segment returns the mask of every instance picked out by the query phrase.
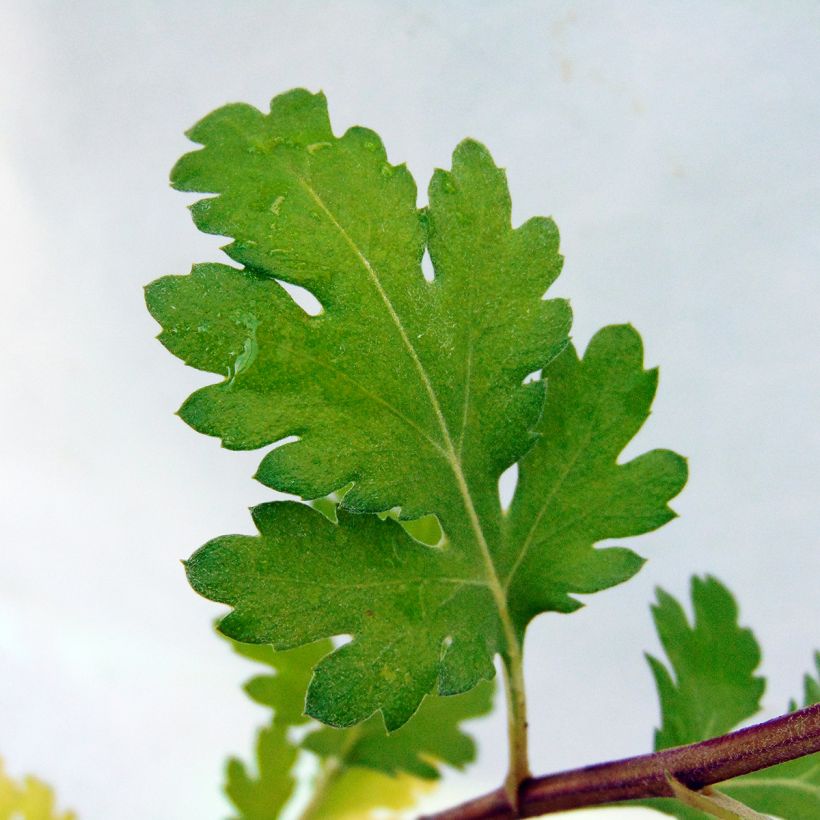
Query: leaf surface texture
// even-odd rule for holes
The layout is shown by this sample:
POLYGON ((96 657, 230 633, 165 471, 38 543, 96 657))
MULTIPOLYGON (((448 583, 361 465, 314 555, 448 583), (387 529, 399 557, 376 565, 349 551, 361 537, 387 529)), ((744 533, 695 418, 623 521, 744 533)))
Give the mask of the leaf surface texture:
POLYGON ((667 503, 686 482, 686 462, 669 451, 655 451, 620 465, 620 453, 648 416, 658 376, 644 369, 640 336, 629 326, 605 328, 590 343, 582 358, 568 341, 570 314, 565 301, 543 298, 562 267, 553 221, 538 217, 513 229, 507 180, 483 146, 469 139, 455 149, 451 170, 434 172, 427 208, 418 208, 416 185, 405 167, 390 164, 377 134, 359 127, 334 136, 323 96, 297 90, 273 99, 269 115, 245 105, 228 105, 205 118, 188 135, 203 147, 181 158, 171 177, 177 189, 213 194, 192 207, 200 229, 232 238, 225 251, 244 268, 215 264, 196 265, 190 275, 161 278, 147 289, 148 308, 162 325, 161 342, 186 363, 222 377, 186 400, 179 413, 192 426, 238 449, 256 449, 295 436, 264 455, 257 477, 272 488, 313 500, 344 489, 336 524, 306 506, 282 501, 254 509, 258 535, 218 537, 189 560, 187 574, 197 592, 233 607, 220 628, 236 640, 284 649, 342 634, 353 638, 318 663, 307 694, 307 713, 333 726, 350 726, 380 710, 390 731, 406 722, 428 692, 461 693, 494 674, 493 658, 521 642, 528 622, 543 611, 570 612, 581 605, 576 597, 622 583, 639 569, 643 560, 629 549, 595 544, 653 530, 674 516, 667 503), (497 489, 500 473, 518 461, 521 479, 509 513, 502 512, 497 489), (279 283, 307 288, 322 304, 319 315, 307 315, 279 283), (431 519, 444 535, 434 547, 424 535, 431 519), (436 274, 427 282, 420 269, 427 248, 436 274), (392 512, 387 521, 362 514, 392 512), (525 379, 539 369, 543 379, 525 379))

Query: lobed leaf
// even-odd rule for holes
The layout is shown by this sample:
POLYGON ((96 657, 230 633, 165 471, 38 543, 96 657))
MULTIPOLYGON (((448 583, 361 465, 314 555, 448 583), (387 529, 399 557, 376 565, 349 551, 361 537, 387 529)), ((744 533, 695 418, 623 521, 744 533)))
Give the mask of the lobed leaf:
MULTIPOLYGON (((691 593, 695 616, 694 624, 690 625, 680 602, 662 590, 658 590, 658 602, 653 608, 653 617, 671 668, 655 658, 648 656, 659 694, 662 722, 655 735, 655 749, 699 741, 731 731, 758 711, 766 682, 753 674, 760 661, 760 649, 751 631, 738 625, 738 608, 729 590, 716 579, 694 577, 691 593)), ((804 757, 721 783, 720 792, 760 812, 794 820, 812 820, 820 815, 820 754, 804 757)), ((702 812, 672 800, 642 800, 640 804, 685 820, 694 820, 706 816, 702 812)), ((804 682, 804 706, 819 702, 820 657, 815 656, 819 678, 806 675, 804 682)))
MULTIPOLYGON (((331 635, 348 634, 355 638, 328 656, 316 667, 305 704, 308 714, 334 726, 348 726, 366 719, 380 708, 390 731, 405 723, 438 680, 446 682, 441 670, 455 669, 453 675, 464 678, 471 664, 488 664, 473 677, 493 677, 487 637, 497 630, 492 597, 477 571, 457 553, 424 546, 410 537, 394 520, 352 515, 340 508, 336 525, 319 512, 296 502, 277 502, 253 508, 259 536, 229 536, 211 541, 193 555, 186 567, 191 586, 203 596, 230 604, 235 610, 220 623, 220 630, 237 641, 262 641, 282 650, 331 635)), ((440 694, 455 693, 440 684, 440 694)))
POLYGON ((439 762, 460 769, 475 759, 476 753, 475 741, 460 728, 463 721, 483 716, 491 711, 494 686, 489 682, 483 682, 466 694, 447 697, 428 697, 422 703, 418 711, 409 722, 391 734, 386 735, 382 718, 377 714, 353 729, 341 731, 330 727, 319 728, 305 736, 302 746, 323 758, 342 757, 346 766, 360 766, 394 775, 404 772, 426 780, 438 779, 440 775, 439 762))
POLYGON ((738 608, 730 591, 715 578, 708 576, 704 578, 692 577, 691 588, 694 622, 691 626, 680 603, 662 589, 657 591, 658 602, 652 609, 654 621, 663 647, 671 666, 671 670, 655 657, 648 656, 661 703, 662 725, 655 733, 655 748, 660 749, 691 743, 726 733, 759 711, 766 680, 753 674, 761 661, 760 648, 751 630, 738 626, 738 608))
POLYGON ((429 209, 416 208, 416 186, 406 167, 390 165, 377 134, 354 127, 338 139, 331 131, 324 97, 297 90, 274 99, 268 117, 248 106, 231 105, 212 113, 188 134, 205 147, 182 158, 171 175, 177 189, 218 194, 192 207, 199 229, 235 238, 224 250, 247 270, 220 265, 197 265, 189 277, 165 277, 147 288, 148 307, 164 328, 159 340, 189 364, 225 377, 222 382, 194 393, 179 412, 197 430, 221 437, 227 447, 251 450, 295 434, 301 438, 267 454, 257 476, 271 487, 314 499, 353 482, 343 502, 349 509, 379 511, 401 506, 407 518, 434 512, 430 494, 441 491, 441 501, 461 507, 453 472, 456 459, 469 471, 495 478, 529 446, 528 433, 540 413, 543 392, 540 384, 522 385, 524 376, 548 363, 565 345, 571 315, 565 302, 540 298, 561 270, 557 231, 549 220, 533 220, 514 231, 510 225, 510 203, 505 178, 481 145, 467 141, 455 150, 452 172, 438 171, 431 184, 429 209), (277 278, 309 289, 324 306, 321 316, 307 316, 277 283, 277 278), (420 262, 427 241, 437 274, 435 283, 424 281, 420 262), (403 467, 413 461, 412 477, 403 467))
POLYGON ((688 475, 685 459, 667 450, 654 450, 622 465, 617 462, 620 453, 647 420, 657 384, 657 370, 644 370, 641 338, 631 326, 610 326, 595 334, 581 360, 571 346, 544 371, 548 394, 535 445, 520 462, 518 483, 506 523, 505 551, 498 560, 510 603, 520 626, 542 611, 572 612, 582 605, 570 593, 594 593, 630 579, 645 561, 629 549, 615 547, 593 549, 598 541, 642 534, 658 528, 676 516, 667 502, 681 491, 688 475))
POLYGON ((308 644, 286 652, 276 652, 272 646, 265 644, 248 644, 230 641, 233 651, 245 658, 270 667, 276 674, 256 675, 244 684, 245 690, 253 701, 274 710, 274 726, 294 726, 303 724, 309 720, 304 711, 305 693, 308 687, 314 665, 333 649, 332 642, 326 640, 308 644))
POLYGON ((513 229, 507 181, 482 145, 467 140, 454 151, 452 169, 433 174, 427 209, 417 209, 415 184, 404 166, 390 165, 377 135, 357 127, 336 138, 330 129, 324 97, 297 90, 273 99, 269 116, 243 105, 228 106, 205 118, 189 135, 204 147, 183 157, 171 176, 176 188, 215 194, 193 206, 198 227, 233 238, 225 251, 245 269, 213 264, 195 266, 190 276, 161 278, 147 289, 148 307, 162 325, 161 342, 185 362, 223 378, 189 397, 179 413, 196 429, 220 437, 227 447, 252 450, 296 435, 264 456, 257 477, 273 488, 314 500, 344 488, 337 524, 299 504, 275 503, 254 509, 259 536, 227 536, 208 543, 189 560, 187 574, 197 592, 233 607, 221 629, 236 640, 287 648, 345 634, 353 639, 318 663, 307 696, 308 713, 331 725, 348 726, 381 711, 391 732, 405 723, 428 692, 461 693, 494 674, 494 654, 509 655, 533 617, 543 611, 569 612, 581 605, 573 596, 607 588, 635 574, 643 560, 626 548, 595 548, 600 541, 645 533, 674 517, 667 504, 686 482, 686 462, 672 453, 657 450, 621 466, 616 459, 648 415, 657 373, 643 370, 641 340, 631 327, 607 328, 594 338, 582 360, 567 342, 570 313, 565 302, 542 298, 562 266, 553 222, 536 217, 513 229), (496 487, 502 471, 520 459, 520 481, 509 515, 502 512, 496 487), (310 317, 295 304, 279 282, 305 287, 321 301, 323 312, 310 317), (425 246, 436 271, 431 283, 420 272, 425 246), (393 523, 353 512, 399 516, 411 534, 393 523), (524 377, 542 368, 546 378, 529 382, 524 377))

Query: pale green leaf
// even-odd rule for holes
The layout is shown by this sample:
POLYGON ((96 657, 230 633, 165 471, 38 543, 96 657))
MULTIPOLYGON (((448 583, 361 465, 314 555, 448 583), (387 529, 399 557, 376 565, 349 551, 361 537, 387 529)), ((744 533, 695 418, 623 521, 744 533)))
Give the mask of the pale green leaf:
POLYGON ((296 782, 292 771, 298 755, 298 747, 288 739, 286 726, 275 723, 258 733, 255 752, 256 772, 250 772, 245 764, 237 758, 232 758, 227 762, 226 772, 225 793, 238 811, 238 820, 276 820, 292 795, 296 782))
POLYGON ((301 816, 301 820, 370 820, 385 817, 385 810, 396 812, 413 807, 423 795, 435 787, 432 782, 405 774, 391 776, 376 770, 356 767, 345 769, 315 796, 315 800, 301 816))
POLYGON ((256 702, 274 710, 274 724, 280 726, 299 725, 309 720, 304 711, 305 696, 315 664, 332 650, 332 643, 326 639, 284 652, 276 652, 271 645, 246 644, 230 641, 235 652, 241 656, 270 667, 276 674, 256 675, 244 684, 245 691, 256 702))
POLYGON ((308 734, 302 743, 303 747, 324 758, 342 757, 346 766, 361 766, 393 774, 404 772, 425 779, 436 779, 440 777, 439 762, 459 769, 476 759, 475 741, 460 728, 463 721, 483 716, 492 711, 493 685, 486 681, 468 693, 446 697, 427 696, 411 720, 392 734, 386 735, 381 716, 375 715, 363 723, 346 730, 323 727, 308 734))

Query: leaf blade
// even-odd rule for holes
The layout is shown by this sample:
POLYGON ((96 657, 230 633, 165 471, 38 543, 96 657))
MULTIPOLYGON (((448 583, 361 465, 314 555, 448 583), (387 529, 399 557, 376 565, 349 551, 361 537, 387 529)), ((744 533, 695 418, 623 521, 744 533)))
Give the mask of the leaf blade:
MULTIPOLYGON (((737 605, 729 590, 715 578, 692 578, 691 594, 695 616, 691 624, 680 602, 662 590, 658 590, 658 603, 653 606, 653 617, 670 666, 651 656, 647 656, 658 690, 661 707, 662 722, 655 734, 655 749, 699 741, 730 731, 758 711, 766 681, 753 674, 760 661, 760 649, 751 630, 739 626, 737 605)), ((814 754, 721 783, 720 792, 758 811, 792 820, 810 820, 820 814, 820 755, 814 754)), ((703 817, 703 813, 669 799, 638 801, 642 805, 685 820, 703 817)), ((818 702, 817 680, 808 673, 804 679, 804 706, 818 702)), ((819 674, 820 662, 815 654, 819 674)))
POLYGON ((766 682, 753 674, 761 659, 760 649, 751 631, 738 625, 738 608, 729 590, 715 578, 708 576, 702 579, 693 576, 691 593, 695 615, 694 623, 690 625, 680 604, 668 593, 658 589, 658 603, 653 606, 653 617, 664 649, 670 660, 672 672, 661 673, 661 663, 653 658, 651 664, 661 700, 663 721, 656 733, 655 745, 658 749, 685 744, 726 733, 758 711, 766 682))
POLYGON ((656 371, 643 370, 641 337, 629 326, 610 326, 598 332, 581 359, 571 346, 547 368, 548 399, 538 429, 539 439, 520 463, 518 484, 507 521, 506 554, 502 561, 502 575, 521 624, 542 611, 571 612, 581 604, 569 594, 596 592, 627 580, 638 571, 645 561, 627 548, 593 549, 595 543, 607 538, 642 534, 663 525, 675 516, 667 502, 681 491, 687 477, 686 461, 670 451, 653 451, 620 466, 615 459, 648 416, 657 381, 656 371))
POLYGON ((220 624, 221 631, 235 640, 270 644, 281 650, 334 635, 351 634, 355 639, 323 659, 315 669, 306 702, 307 713, 333 726, 348 726, 363 720, 380 708, 390 730, 400 727, 416 710, 423 697, 435 687, 444 656, 486 678, 494 676, 488 649, 470 654, 476 635, 493 636, 493 602, 476 570, 452 552, 444 553, 416 542, 395 521, 340 512, 336 526, 319 512, 295 502, 274 502, 252 510, 259 536, 228 536, 205 545, 185 564, 190 583, 201 595, 230 604, 235 609, 220 624), (454 639, 445 655, 442 648, 449 637, 454 639), (460 603, 467 598, 472 602, 460 613, 460 603))
MULTIPOLYGON (((618 487, 586 487, 596 500, 629 507, 628 523, 613 513, 575 540, 564 538, 552 548, 540 538, 532 574, 528 551, 504 583, 504 574, 515 562, 515 513, 505 517, 496 494, 498 477, 519 458, 530 477, 536 449, 542 460, 565 455, 545 433, 560 415, 543 397, 588 371, 567 370, 570 311, 565 301, 543 298, 562 266, 554 222, 536 217, 513 229, 507 178, 482 145, 469 139, 455 149, 451 169, 434 173, 428 209, 417 208, 415 183, 405 167, 390 164, 378 135, 358 127, 333 135, 324 97, 297 90, 273 99, 269 115, 238 104, 209 114, 189 135, 203 146, 182 158, 171 176, 176 188, 212 194, 191 209, 198 228, 231 237, 226 253, 246 268, 200 264, 187 276, 162 278, 148 287, 146 302, 163 329, 159 339, 183 361, 224 378, 192 394, 179 412, 188 423, 235 449, 255 449, 294 436, 264 456, 257 477, 270 486, 313 500, 347 486, 340 505, 353 513, 396 511, 403 520, 433 517, 444 533, 434 552, 395 532, 375 529, 361 515, 324 528, 289 510, 278 519, 270 506, 257 540, 217 539, 195 554, 188 566, 190 582, 201 594, 234 607, 223 628, 235 638, 286 647, 348 633, 355 639, 319 662, 307 697, 310 713, 342 726, 381 710, 393 730, 411 715, 428 691, 457 694, 492 676, 494 654, 517 654, 528 621, 541 611, 570 611, 580 605, 569 593, 598 591, 635 574, 643 560, 626 548, 593 549, 598 540, 649 531, 673 516, 665 504, 686 479, 679 457, 659 451, 622 467, 618 487), (362 619, 367 609, 361 590, 318 588, 315 580, 333 564, 337 579, 379 570, 407 600, 378 592, 379 607, 389 614, 380 631, 362 619), (323 305, 319 316, 308 316, 293 303, 278 282, 306 287, 323 305), (436 271, 431 283, 420 272, 425 244, 436 271), (334 552, 343 541, 352 565, 335 566, 334 552), (526 381, 525 376, 546 366, 547 381, 526 381), (381 545, 384 555, 366 551, 367 537, 381 545), (430 609, 433 619, 419 630, 420 614, 430 609), (311 566, 284 567, 282 556, 311 566), (653 501, 645 512, 637 502, 647 496, 653 501), (300 586, 301 599, 286 587, 300 586)), ((566 493, 553 505, 544 481, 525 479, 522 486, 547 499, 551 517, 584 520, 566 493)), ((641 341, 634 334, 597 357, 616 366, 641 341)), ((601 456, 618 456, 596 442, 581 455, 587 473, 601 456)), ((643 422, 655 383, 642 402, 643 422)), ((630 439, 640 425, 614 437, 630 439)), ((639 360, 637 380, 647 381, 639 360)))
POLYGON ((493 688, 488 682, 459 697, 427 697, 415 717, 398 732, 387 736, 382 720, 377 716, 350 729, 336 729, 314 724, 300 742, 289 735, 289 728, 311 721, 303 715, 306 690, 317 657, 331 648, 328 641, 278 653, 271 646, 242 644, 228 639, 236 654, 274 670, 275 675, 256 675, 244 686, 254 700, 274 710, 270 724, 257 735, 254 776, 240 759, 232 758, 227 762, 225 792, 244 820, 273 820, 286 808, 295 788, 294 768, 300 749, 317 755, 323 762, 313 798, 303 816, 370 816, 370 811, 380 808, 406 809, 440 776, 440 765, 462 768, 475 758, 475 743, 462 727, 464 721, 484 716, 492 708, 493 688), (261 698, 252 685, 264 680, 261 698))

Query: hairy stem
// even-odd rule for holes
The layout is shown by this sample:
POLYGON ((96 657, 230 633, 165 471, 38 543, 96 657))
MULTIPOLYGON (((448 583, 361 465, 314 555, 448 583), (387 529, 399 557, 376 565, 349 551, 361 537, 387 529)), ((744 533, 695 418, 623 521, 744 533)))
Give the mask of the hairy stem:
POLYGON ((507 710, 509 761, 509 767, 505 785, 508 800, 512 806, 517 807, 519 803, 518 794, 520 785, 531 776, 528 757, 527 716, 526 698, 523 671, 523 659, 520 645, 516 642, 512 648, 504 656, 505 689, 507 710))
POLYGON ((504 788, 440 813, 429 816, 426 820, 508 820, 519 817, 531 817, 583 807, 640 799, 675 796, 668 780, 669 774, 692 790, 699 790, 711 785, 810 754, 820 752, 820 703, 778 718, 716 738, 650 754, 526 780, 519 789, 517 810, 511 806, 504 788))

